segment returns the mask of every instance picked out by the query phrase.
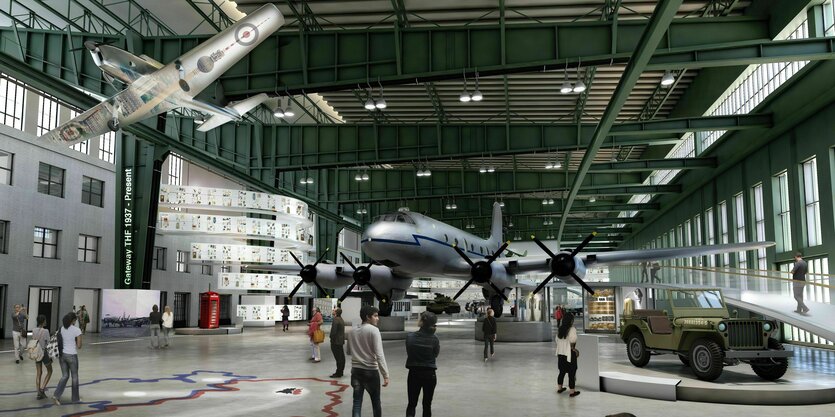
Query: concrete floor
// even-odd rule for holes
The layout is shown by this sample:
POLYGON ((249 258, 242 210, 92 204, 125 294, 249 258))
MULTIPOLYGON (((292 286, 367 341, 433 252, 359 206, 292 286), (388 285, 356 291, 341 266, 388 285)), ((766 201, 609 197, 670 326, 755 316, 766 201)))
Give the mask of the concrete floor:
MULTIPOLYGON (((15 365, 11 353, 0 354, 0 415, 29 416, 86 415, 102 412, 120 416, 143 416, 147 415, 192 416, 207 412, 219 416, 267 415, 284 416, 350 416, 352 400, 349 375, 335 381, 327 377, 336 369, 327 343, 322 345, 322 363, 311 363, 305 328, 295 326, 289 334, 277 329, 246 329, 243 335, 207 336, 177 336, 168 350, 151 350, 146 340, 102 341, 95 335, 88 336, 80 356, 81 395, 83 404, 57 407, 47 400, 35 401, 33 362, 15 365)), ((832 416, 833 405, 767 407, 701 403, 659 401, 586 391, 574 399, 555 392, 556 364, 552 343, 497 343, 496 358, 487 363, 482 362, 482 345, 473 340, 473 321, 439 322, 441 353, 438 359, 438 385, 433 406, 436 416, 601 416, 621 412, 629 412, 641 417, 698 416, 832 416)), ((384 345, 393 383, 382 391, 383 415, 404 415, 406 403, 405 349, 402 341, 386 341, 384 345)), ((791 370, 797 375, 815 374, 816 383, 835 385, 833 352, 801 348, 802 353, 791 370)), ((601 352, 617 361, 623 346, 612 341, 603 343, 601 352)), ((11 340, 1 340, 0 351, 11 350, 11 340)), ((671 366, 665 359, 654 360, 662 370, 671 366)), ((371 416, 370 404, 366 395, 363 414, 371 416)), ((56 368, 50 386, 54 386, 60 377, 60 370, 56 368)), ((414 322, 407 324, 407 330, 414 329, 414 322)))

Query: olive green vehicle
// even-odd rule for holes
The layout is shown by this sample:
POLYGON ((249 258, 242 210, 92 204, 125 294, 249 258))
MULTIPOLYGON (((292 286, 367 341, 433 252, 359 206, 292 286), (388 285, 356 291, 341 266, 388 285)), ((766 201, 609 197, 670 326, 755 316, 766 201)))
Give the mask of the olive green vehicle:
POLYGON ((626 342, 628 358, 634 366, 641 367, 647 365, 652 355, 661 354, 676 354, 685 366, 689 366, 699 379, 710 381, 717 379, 721 374, 724 366, 736 365, 742 362, 749 364, 757 375, 766 380, 777 380, 784 375, 793 352, 785 351, 781 343, 771 336, 778 326, 775 322, 767 320, 730 318, 720 289, 656 289, 655 310, 645 310, 637 309, 631 312, 625 312, 621 320, 621 338, 626 342))
POLYGON ((433 301, 426 306, 426 310, 436 314, 453 314, 458 313, 462 310, 459 304, 451 298, 439 293, 435 293, 436 297, 433 301))

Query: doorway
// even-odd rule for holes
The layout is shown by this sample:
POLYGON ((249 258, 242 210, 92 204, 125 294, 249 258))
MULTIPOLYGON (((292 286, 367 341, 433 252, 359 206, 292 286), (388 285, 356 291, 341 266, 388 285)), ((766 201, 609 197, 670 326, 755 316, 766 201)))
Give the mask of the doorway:
POLYGON ((6 321, 5 316, 6 310, 6 291, 7 285, 0 285, 0 339, 4 338, 5 332, 4 324, 6 321))
POLYGON ((173 324, 175 328, 182 327, 187 327, 189 322, 190 293, 179 292, 175 292, 174 297, 174 320, 173 324))
POLYGON ((55 287, 30 287, 29 292, 29 302, 28 311, 30 318, 28 322, 28 330, 34 330, 37 324, 37 317, 43 314, 46 318, 46 328, 50 330, 57 329, 60 318, 60 310, 59 299, 60 289, 55 287))
POLYGON ((232 324, 231 307, 232 303, 232 299, 230 294, 220 294, 220 308, 219 325, 228 326, 232 324))
POLYGON ((83 305, 89 317, 89 322, 86 331, 96 333, 100 331, 100 307, 101 291, 98 289, 75 289, 74 292, 73 304, 79 311, 83 305))

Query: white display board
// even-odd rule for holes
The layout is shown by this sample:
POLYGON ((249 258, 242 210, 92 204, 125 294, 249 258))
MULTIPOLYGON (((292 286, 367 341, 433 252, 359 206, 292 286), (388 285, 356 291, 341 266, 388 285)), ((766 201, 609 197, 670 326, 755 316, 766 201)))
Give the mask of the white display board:
MULTIPOLYGON (((295 262, 290 255, 288 250, 278 249, 271 247, 257 246, 237 245, 214 243, 192 243, 191 248, 191 259, 194 261, 210 261, 240 263, 295 264, 295 262)), ((299 260, 306 262, 302 252, 298 251, 293 251, 299 260)))
POLYGON ((275 241, 277 245, 308 250, 312 248, 313 238, 311 227, 301 227, 298 223, 280 220, 273 220, 231 216, 165 212, 159 213, 156 230, 161 233, 195 233, 223 236, 244 237, 275 241))
MULTIPOLYGON (((284 305, 237 305, 237 316, 243 318, 244 321, 274 322, 282 320, 281 311, 284 305)), ((305 306, 301 305, 288 305, 290 312, 289 320, 294 321, 305 320, 304 313, 305 306)))
MULTIPOLYGON (((218 279, 218 289, 225 290, 259 290, 276 291, 283 294, 289 294, 301 278, 296 275, 267 274, 245 273, 220 273, 218 279)), ((299 293, 302 294, 309 292, 309 285, 304 284, 299 293)))
POLYGON ((312 225, 307 204, 300 200, 284 196, 248 191, 204 187, 169 185, 161 185, 159 195, 159 204, 164 206, 183 207, 187 208, 191 207, 215 210, 259 212, 278 215, 306 226, 312 225))

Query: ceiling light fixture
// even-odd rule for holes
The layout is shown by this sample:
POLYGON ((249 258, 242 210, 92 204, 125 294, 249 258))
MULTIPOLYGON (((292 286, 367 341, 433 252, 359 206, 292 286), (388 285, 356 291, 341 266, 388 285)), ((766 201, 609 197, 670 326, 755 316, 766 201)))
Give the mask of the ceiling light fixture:
POLYGON ((376 108, 376 104, 373 98, 373 90, 369 88, 369 89, 366 90, 367 96, 367 98, 364 104, 364 108, 369 111, 377 109, 376 108))
POLYGON ((663 86, 668 86, 672 85, 675 81, 675 77, 673 75, 670 71, 665 71, 664 75, 662 77, 660 84, 663 86))
POLYGON ((370 177, 368 173, 367 172, 363 172, 361 179, 363 181, 369 181, 370 179, 370 177))
POLYGON ((382 84, 381 84, 378 79, 378 83, 380 86, 380 99, 376 101, 375 105, 377 109, 381 110, 386 108, 387 106, 386 100, 385 100, 384 96, 384 92, 382 84))
POLYGON ((564 73, 564 81, 561 86, 560 91, 562 94, 567 94, 572 92, 573 91, 573 87, 571 83, 567 80, 567 74, 568 60, 566 60, 566 63, 564 73))
POLYGON ((496 170, 495 166, 491 165, 489 167, 488 165, 487 172, 490 173, 494 173, 496 170))
POLYGON ((554 205, 555 203, 554 199, 550 198, 549 200, 548 198, 548 204, 550 205, 554 205))
POLYGON ((596 202, 596 198, 593 196, 592 195, 589 199, 589 202, 592 203, 596 202))
POLYGON ((287 107, 283 111, 285 117, 293 117, 296 115, 295 114, 292 107, 292 103, 289 96, 288 97, 287 107))
POLYGON ((579 73, 580 63, 579 59, 578 58, 578 63, 576 75, 577 75, 577 81, 572 90, 575 93, 580 93, 584 92, 587 88, 585 84, 581 78, 579 73))
POLYGON ((358 171, 355 175, 354 179, 358 182, 361 181, 362 181, 362 176, 360 172, 358 171))
POLYGON ((548 204, 548 200, 547 199, 543 199, 542 201, 542 205, 546 205, 548 204))
POLYGON ((467 86, 466 74, 464 71, 464 89, 462 92, 459 97, 460 102, 466 102, 464 103, 471 101, 471 97, 468 91, 467 86))
POLYGON ((479 81, 478 72, 476 72, 475 77, 476 77, 475 82, 475 89, 471 97, 471 101, 477 102, 481 101, 483 98, 483 94, 480 92, 479 87, 479 81))

